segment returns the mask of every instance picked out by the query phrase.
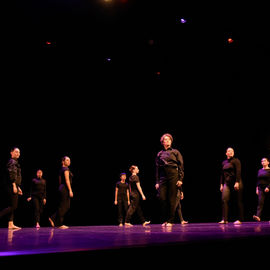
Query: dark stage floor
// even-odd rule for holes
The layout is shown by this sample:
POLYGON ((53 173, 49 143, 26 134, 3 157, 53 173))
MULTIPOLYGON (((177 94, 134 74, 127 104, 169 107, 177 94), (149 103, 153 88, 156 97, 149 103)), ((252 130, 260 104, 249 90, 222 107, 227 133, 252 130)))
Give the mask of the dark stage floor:
MULTIPOLYGON (((210 257, 213 259, 214 252, 220 252, 221 258, 224 252, 229 257, 233 258, 240 255, 246 255, 245 260, 251 259, 259 254, 263 256, 263 244, 270 244, 270 222, 245 222, 240 225, 235 225, 231 223, 223 225, 216 223, 196 223, 183 225, 177 224, 170 228, 164 228, 159 224, 155 224, 144 227, 140 225, 136 225, 128 228, 115 226, 75 226, 65 230, 46 227, 38 229, 34 228, 23 228, 19 230, 10 230, 3 228, 0 229, 0 262, 4 262, 28 259, 35 258, 48 258, 52 257, 61 259, 68 264, 69 259, 74 258, 78 259, 82 262, 91 259, 92 262, 97 260, 100 263, 108 263, 111 257, 123 256, 128 261, 133 261, 136 256, 139 258, 133 262, 135 263, 142 259, 149 265, 154 262, 159 265, 159 261, 165 258, 168 254, 172 255, 174 259, 178 258, 183 264, 188 262, 186 256, 195 255, 194 261, 190 261, 190 263, 198 263, 197 259, 206 264, 210 257), (148 258, 148 263, 144 260, 148 258)), ((46 264, 46 260, 42 260, 42 264, 46 264)))

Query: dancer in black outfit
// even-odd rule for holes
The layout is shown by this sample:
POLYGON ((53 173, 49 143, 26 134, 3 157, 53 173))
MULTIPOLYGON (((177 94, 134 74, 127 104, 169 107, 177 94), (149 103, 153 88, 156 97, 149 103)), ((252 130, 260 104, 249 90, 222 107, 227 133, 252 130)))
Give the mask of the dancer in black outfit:
POLYGON ((238 207, 238 220, 235 221, 234 224, 240 224, 244 219, 242 198, 243 186, 241 175, 241 163, 239 159, 234 156, 234 148, 229 147, 226 152, 227 159, 222 162, 222 167, 220 181, 220 190, 222 193, 223 217, 223 219, 218 223, 223 224, 229 223, 228 222, 229 203, 231 192, 234 192, 236 196, 238 207))
POLYGON ((43 211, 43 208, 46 203, 46 181, 43 177, 43 171, 39 169, 36 173, 36 178, 32 179, 30 194, 29 198, 27 200, 28 202, 32 200, 34 208, 34 219, 36 226, 36 228, 40 228, 40 218, 43 211))
POLYGON ((115 191, 115 199, 114 204, 117 205, 118 209, 118 220, 119 226, 123 226, 124 216, 125 218, 128 208, 129 204, 130 205, 129 186, 127 182, 126 184, 126 173, 121 173, 120 176, 120 182, 119 180, 116 184, 115 191))
POLYGON ((166 226, 171 227, 173 224, 175 216, 177 189, 177 188, 182 186, 183 182, 184 174, 184 169, 183 158, 181 154, 178 150, 171 147, 173 139, 171 134, 166 133, 161 137, 160 141, 163 146, 163 150, 158 153, 156 159, 156 189, 159 190, 159 197, 161 204, 163 222, 162 226, 166 226))
POLYGON ((0 218, 5 215, 9 216, 8 217, 8 228, 11 229, 20 229, 20 227, 14 225, 14 213, 18 206, 18 195, 22 195, 22 191, 20 187, 22 179, 21 172, 21 168, 19 163, 18 160, 20 156, 20 152, 19 148, 15 147, 13 147, 10 153, 11 157, 8 162, 6 168, 6 188, 8 200, 8 207, 0 211, 0 218))
POLYGON ((262 166, 262 168, 258 171, 257 178, 257 182, 256 193, 258 196, 257 214, 252 217, 257 221, 261 221, 261 216, 266 198, 269 197, 270 185, 270 173, 269 162, 268 158, 262 158, 261 162, 262 166))
POLYGON ((57 227, 62 229, 66 229, 69 227, 63 224, 65 214, 67 213, 70 208, 70 200, 73 196, 73 192, 71 187, 73 175, 70 170, 69 167, 71 162, 69 157, 65 156, 62 159, 62 166, 59 172, 59 188, 60 200, 59 204, 58 209, 49 219, 50 222, 52 227, 57 227))
POLYGON ((133 226, 130 222, 133 215, 136 212, 140 221, 143 225, 144 226, 148 225, 151 221, 145 221, 142 210, 140 204, 140 195, 144 201, 146 198, 141 187, 139 178, 137 174, 139 173, 139 169, 137 166, 133 165, 129 169, 132 174, 129 178, 129 184, 131 200, 131 203, 128 210, 125 221, 125 226, 129 227, 133 226))

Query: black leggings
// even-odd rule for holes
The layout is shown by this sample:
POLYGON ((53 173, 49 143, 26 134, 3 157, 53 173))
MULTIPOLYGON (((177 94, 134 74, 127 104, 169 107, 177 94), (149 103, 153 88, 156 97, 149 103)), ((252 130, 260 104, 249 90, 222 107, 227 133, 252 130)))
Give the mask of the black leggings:
POLYGON ((124 199, 120 198, 117 200, 118 214, 118 220, 119 224, 123 222, 124 220, 124 216, 126 215, 128 208, 128 203, 127 199, 124 199))
POLYGON ((181 193, 178 189, 176 199, 175 210, 175 214, 176 212, 180 220, 180 222, 184 221, 182 213, 181 200, 181 193))
POLYGON ((257 213, 255 214, 259 217, 261 217, 261 216, 263 209, 265 201, 265 199, 269 196, 269 192, 267 193, 264 191, 265 187, 261 188, 259 186, 258 191, 259 189, 258 200, 257 213))
POLYGON ((135 212, 137 214, 139 219, 141 223, 143 223, 145 222, 145 218, 144 218, 142 210, 140 204, 140 194, 137 192, 132 192, 131 195, 131 202, 129 207, 127 213, 125 221, 126 223, 130 223, 132 217, 135 212))
POLYGON ((34 209, 34 219, 35 223, 40 223, 40 218, 43 211, 44 205, 43 198, 42 198, 38 196, 32 196, 32 201, 34 209))
POLYGON ((60 185, 59 190, 60 196, 60 200, 59 205, 57 210, 51 217, 51 218, 53 221, 55 226, 58 227, 62 226, 63 224, 65 214, 67 213, 70 208, 70 197, 69 192, 66 186, 62 185, 60 185))
POLYGON ((232 192, 235 194, 237 202, 238 210, 238 219, 242 222, 244 218, 242 197, 243 191, 243 185, 241 181, 239 184, 239 190, 235 190, 233 184, 224 184, 222 194, 223 212, 223 217, 224 221, 228 221, 229 204, 231 193, 232 192))
POLYGON ((8 221, 13 221, 14 219, 14 213, 18 206, 18 193, 14 194, 13 192, 13 188, 14 187, 10 186, 8 187, 7 188, 7 194, 8 206, 0 212, 0 218, 6 215, 7 215, 8 219, 8 221))

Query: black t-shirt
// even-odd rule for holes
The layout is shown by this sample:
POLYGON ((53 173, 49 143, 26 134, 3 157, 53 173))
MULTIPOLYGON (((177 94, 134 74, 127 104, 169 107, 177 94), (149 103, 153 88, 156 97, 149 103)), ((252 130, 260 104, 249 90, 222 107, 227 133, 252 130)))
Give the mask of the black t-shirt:
POLYGON ((139 192, 137 187, 137 183, 141 182, 140 181, 138 176, 136 175, 131 175, 129 178, 129 184, 131 192, 139 192))
POLYGON ((123 182, 119 181, 116 184, 116 186, 118 189, 117 199, 127 199, 127 195, 128 185, 126 182, 122 183, 123 182))
POLYGON ((62 184, 66 186, 65 173, 65 171, 69 171, 69 176, 70 184, 72 184, 73 175, 68 167, 61 167, 60 171, 59 172, 59 181, 60 185, 62 184))

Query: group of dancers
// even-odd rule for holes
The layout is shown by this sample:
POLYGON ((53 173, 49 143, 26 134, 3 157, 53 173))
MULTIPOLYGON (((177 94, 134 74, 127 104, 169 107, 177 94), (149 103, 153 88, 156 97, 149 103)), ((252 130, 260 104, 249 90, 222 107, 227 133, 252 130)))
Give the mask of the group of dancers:
MULTIPOLYGON (((163 149, 157 154, 155 162, 156 166, 156 183, 155 187, 157 190, 161 208, 162 226, 171 227, 174 223, 177 213, 181 224, 189 223, 183 219, 180 202, 183 198, 183 190, 182 188, 184 176, 184 164, 182 154, 176 149, 172 148, 173 138, 171 134, 166 133, 160 139, 163 149)), ((240 224, 244 221, 243 200, 243 184, 241 174, 241 163, 239 159, 235 157, 234 149, 230 147, 226 149, 226 158, 221 164, 220 187, 222 202, 222 220, 218 223, 226 225, 229 221, 229 204, 232 192, 235 194, 238 208, 238 217, 234 224, 240 224)), ((132 174, 129 180, 129 186, 126 182, 126 177, 125 173, 120 173, 120 181, 116 183, 115 194, 115 205, 118 205, 118 221, 120 226, 132 226, 130 223, 130 217, 137 211, 139 218, 144 226, 145 223, 139 201, 139 195, 144 201, 145 199, 137 174, 139 171, 136 166, 132 166, 130 170, 132 174), (134 179, 138 183, 134 185, 134 179), (126 219, 123 218, 126 213, 126 219)), ((261 159, 262 168, 258 171, 257 178, 256 193, 258 197, 257 213, 252 216, 255 221, 261 221, 261 217, 266 197, 270 194, 270 174, 269 159, 265 157, 261 159)))
MULTIPOLYGON (((11 156, 7 163, 5 178, 5 185, 7 201, 7 207, 0 211, 0 218, 7 215, 8 221, 8 229, 22 229, 14 224, 14 213, 18 206, 18 196, 23 195, 21 187, 22 178, 21 173, 21 167, 19 163, 20 151, 19 147, 13 147, 10 152, 11 156)), ((54 214, 48 219, 52 227, 57 227, 63 229, 69 228, 63 224, 65 215, 68 211, 70 207, 70 200, 73 196, 72 185, 72 179, 73 175, 69 168, 71 162, 69 156, 64 156, 61 161, 62 165, 59 171, 59 204, 54 214)), ((36 173, 36 177, 32 180, 30 194, 26 201, 32 201, 34 208, 34 219, 36 228, 40 228, 40 218, 43 211, 43 208, 46 203, 46 181, 43 177, 43 171, 39 168, 36 173)))
MULTIPOLYGON (((160 140, 163 149, 157 154, 155 162, 156 168, 156 183, 155 185, 160 203, 161 221, 162 226, 167 227, 173 226, 177 212, 181 224, 189 223, 183 219, 180 202, 183 198, 184 160, 179 150, 172 148, 173 138, 171 134, 165 133, 160 140)), ((138 166, 132 165, 129 169, 131 175, 126 183, 127 176, 126 173, 121 173, 120 178, 115 187, 115 198, 114 203, 118 208, 118 222, 119 226, 124 226, 131 227, 134 214, 136 213, 140 223, 144 226, 150 225, 150 221, 145 220, 140 203, 141 199, 146 200, 145 196, 140 183, 138 166)), ((230 147, 226 150, 226 158, 221 165, 220 187, 222 202, 222 219, 219 223, 224 224, 228 224, 229 203, 231 195, 234 192, 237 198, 238 212, 238 219, 233 223, 241 224, 244 219, 242 195, 243 191, 243 186, 241 174, 241 163, 239 159, 234 156, 234 149, 230 147)), ((8 216, 8 229, 21 229, 14 224, 14 213, 18 205, 18 196, 22 195, 21 184, 22 179, 21 174, 21 168, 19 163, 20 151, 19 147, 13 147, 10 152, 11 155, 6 167, 6 183, 7 207, 0 211, 0 217, 8 216)), ((59 204, 54 214, 49 219, 50 226, 65 229, 69 227, 64 224, 64 218, 70 207, 70 201, 73 196, 72 185, 72 181, 73 175, 70 169, 71 160, 68 156, 64 156, 61 161, 61 167, 59 171, 59 204)), ((43 208, 46 203, 46 181, 43 177, 43 171, 39 169, 36 173, 36 177, 32 181, 30 196, 26 199, 33 202, 35 226, 40 228, 40 218, 43 208)), ((253 219, 260 222, 265 200, 270 192, 270 174, 269 159, 265 157, 261 159, 262 168, 258 171, 257 178, 256 193, 258 197, 257 213, 253 215, 253 219)))

